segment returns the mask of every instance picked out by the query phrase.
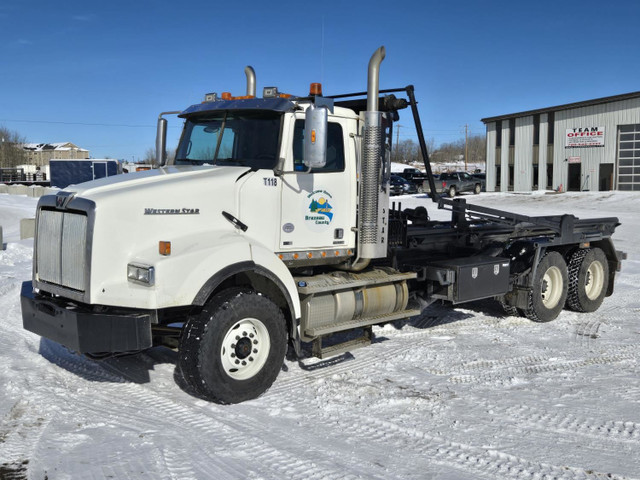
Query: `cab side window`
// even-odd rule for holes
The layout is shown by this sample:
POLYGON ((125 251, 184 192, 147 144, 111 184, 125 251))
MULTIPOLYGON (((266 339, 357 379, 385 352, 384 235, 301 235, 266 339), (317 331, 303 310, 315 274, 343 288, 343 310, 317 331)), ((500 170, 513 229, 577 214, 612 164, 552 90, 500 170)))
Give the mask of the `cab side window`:
MULTIPOLYGON (((317 173, 340 172, 344 171, 345 166, 344 149, 344 141, 342 128, 340 124, 329 122, 328 126, 326 163, 324 167, 312 169, 312 172, 317 173)), ((295 121, 294 130, 293 146, 294 164, 294 170, 298 171, 302 171, 306 170, 303 161, 305 126, 304 120, 300 119, 295 121)))

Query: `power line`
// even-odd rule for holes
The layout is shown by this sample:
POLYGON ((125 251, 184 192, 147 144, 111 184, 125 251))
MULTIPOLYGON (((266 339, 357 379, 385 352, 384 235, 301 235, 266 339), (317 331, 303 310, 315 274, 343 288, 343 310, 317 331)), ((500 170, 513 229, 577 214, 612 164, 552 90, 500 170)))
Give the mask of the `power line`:
MULTIPOLYGON (((80 122, 49 121, 45 120, 26 120, 4 119, 0 119, 0 122, 28 123, 53 124, 72 125, 89 126, 112 127, 140 128, 156 128, 156 125, 141 125, 119 124, 92 123, 80 122)), ((177 125, 172 126, 177 128, 177 125)))

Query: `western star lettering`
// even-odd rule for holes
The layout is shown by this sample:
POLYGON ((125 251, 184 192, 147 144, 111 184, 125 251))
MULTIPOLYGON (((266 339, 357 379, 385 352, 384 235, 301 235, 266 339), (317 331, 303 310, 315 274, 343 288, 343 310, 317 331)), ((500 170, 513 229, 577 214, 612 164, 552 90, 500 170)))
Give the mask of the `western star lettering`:
POLYGON ((200 213, 199 208, 189 208, 167 209, 145 208, 144 211, 144 215, 192 215, 200 213))

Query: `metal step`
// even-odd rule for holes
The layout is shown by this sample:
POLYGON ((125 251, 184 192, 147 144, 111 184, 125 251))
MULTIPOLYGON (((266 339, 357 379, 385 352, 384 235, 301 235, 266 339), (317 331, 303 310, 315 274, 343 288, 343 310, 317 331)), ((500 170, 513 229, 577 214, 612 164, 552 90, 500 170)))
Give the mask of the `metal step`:
POLYGON ((417 309, 408 309, 380 316, 356 319, 346 322, 324 325, 319 327, 309 328, 305 330, 305 334, 310 337, 315 337, 346 330, 351 330, 353 329, 410 317, 421 314, 421 310, 417 309))
POLYGON ((352 350, 370 345, 372 341, 372 331, 371 327, 365 327, 363 336, 352 340, 325 347, 322 347, 323 336, 316 338, 313 342, 312 352, 313 356, 322 359, 338 355, 352 350))

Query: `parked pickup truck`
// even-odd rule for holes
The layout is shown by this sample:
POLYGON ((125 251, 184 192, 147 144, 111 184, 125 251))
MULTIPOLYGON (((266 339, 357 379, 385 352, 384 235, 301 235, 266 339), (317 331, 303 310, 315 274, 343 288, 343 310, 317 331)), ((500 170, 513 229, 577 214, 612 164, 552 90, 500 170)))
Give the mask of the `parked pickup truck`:
POLYGON ((464 172, 441 173, 439 180, 441 183, 440 189, 442 194, 446 194, 451 198, 455 197, 457 193, 468 192, 472 192, 475 194, 479 194, 482 190, 484 186, 484 181, 464 172))
POLYGON ((424 185, 424 183, 427 179, 427 174, 421 170, 417 168, 406 168, 401 172, 396 172, 396 175, 399 175, 410 183, 416 186, 418 193, 421 193, 429 188, 428 185, 424 185))

